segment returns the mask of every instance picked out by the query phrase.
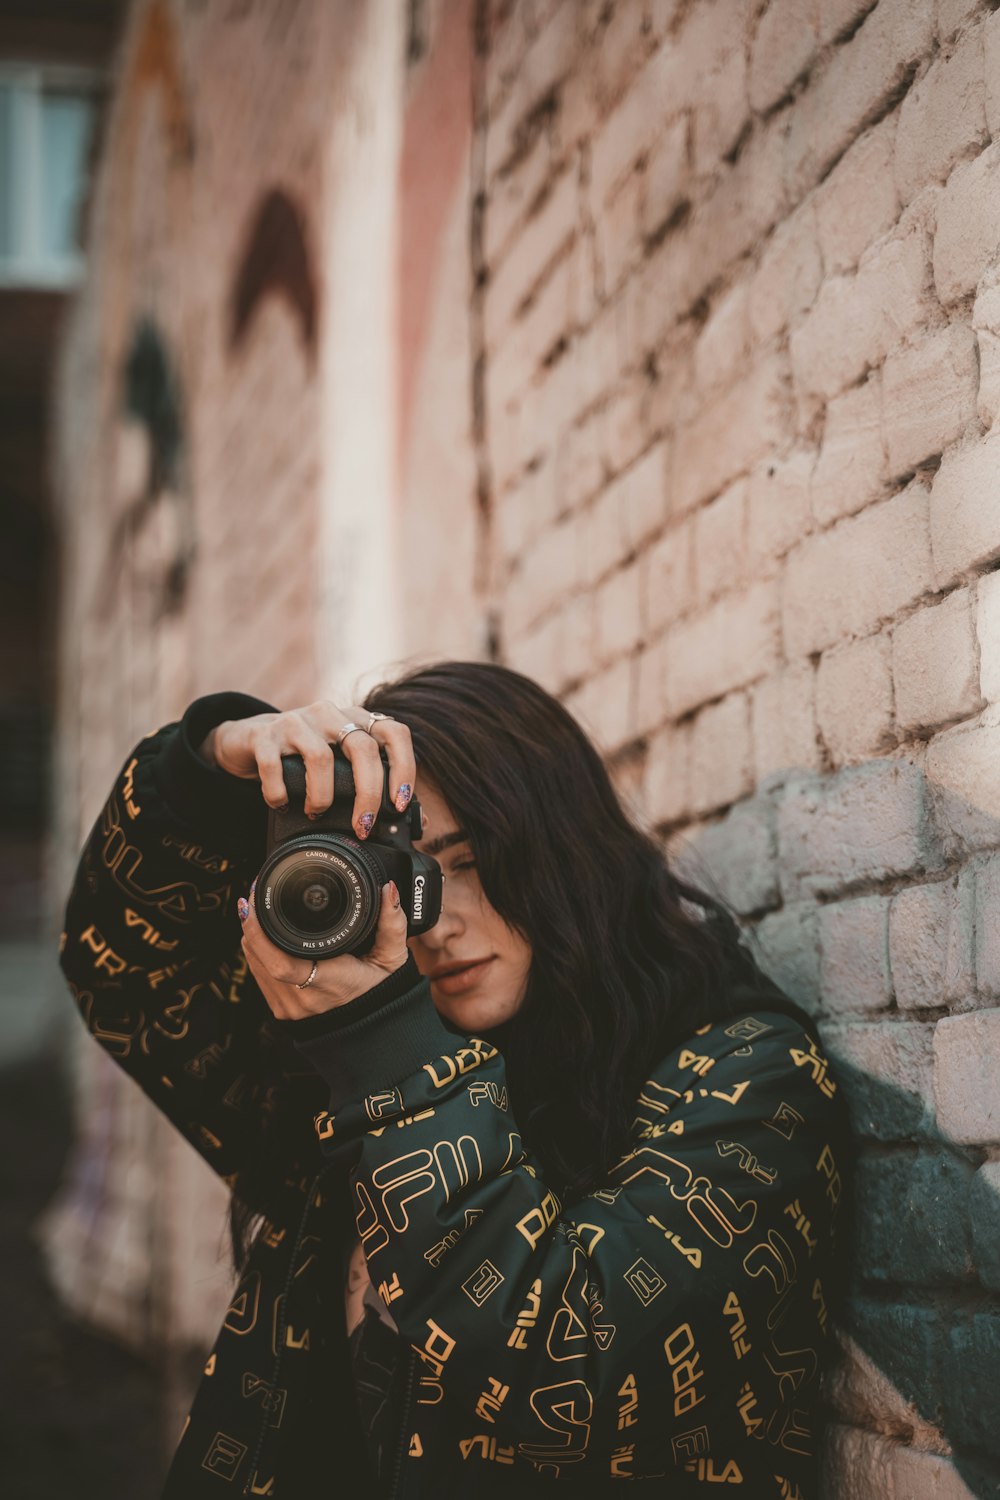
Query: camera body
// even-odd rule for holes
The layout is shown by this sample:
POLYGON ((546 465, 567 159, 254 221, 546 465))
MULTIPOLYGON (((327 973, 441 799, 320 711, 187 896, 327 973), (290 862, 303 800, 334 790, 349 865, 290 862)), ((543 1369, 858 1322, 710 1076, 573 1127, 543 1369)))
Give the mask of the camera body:
POLYGON ((267 938, 288 953, 320 960, 346 953, 365 954, 373 945, 381 901, 381 886, 391 878, 396 883, 407 920, 408 937, 430 929, 439 919, 443 881, 438 861, 413 849, 413 840, 423 837, 419 800, 414 795, 404 813, 399 813, 389 799, 389 763, 385 749, 379 749, 383 767, 382 797, 371 832, 366 841, 357 840, 350 822, 356 794, 351 764, 340 748, 333 745, 334 793, 332 805, 315 821, 304 813, 306 784, 304 760, 296 754, 282 756, 283 775, 288 794, 287 810, 268 809, 266 857, 257 876, 254 901, 257 918, 267 938))

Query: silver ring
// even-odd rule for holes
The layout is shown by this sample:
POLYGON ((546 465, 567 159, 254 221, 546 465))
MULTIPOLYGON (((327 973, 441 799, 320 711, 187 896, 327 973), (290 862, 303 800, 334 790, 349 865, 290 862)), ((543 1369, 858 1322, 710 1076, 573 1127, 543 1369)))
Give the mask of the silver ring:
POLYGON ((369 718, 366 728, 366 732, 371 733, 372 725, 378 720, 392 719, 392 716, 382 712, 372 711, 369 718))
POLYGON ((360 725, 353 722, 346 723, 337 735, 336 740, 337 746, 340 746, 346 736, 355 731, 365 732, 360 725))
POLYGON ((307 978, 303 982, 294 984, 295 988, 303 989, 311 984, 315 978, 318 967, 318 962, 314 960, 311 971, 307 978))

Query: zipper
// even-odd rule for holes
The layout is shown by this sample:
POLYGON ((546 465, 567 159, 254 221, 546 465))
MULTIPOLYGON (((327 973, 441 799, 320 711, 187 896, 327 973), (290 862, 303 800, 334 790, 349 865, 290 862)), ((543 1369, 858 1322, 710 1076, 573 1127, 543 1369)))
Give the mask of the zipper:
MULTIPOLYGON (((297 1257, 302 1241, 317 1187, 333 1164, 329 1164, 312 1179, 289 1260, 282 1294, 281 1309, 276 1341, 277 1351, 272 1369, 271 1388, 276 1390, 283 1357, 287 1324, 287 1305, 297 1257)), ((256 1471, 266 1435, 268 1418, 268 1407, 265 1399, 260 1417, 255 1445, 242 1495, 246 1496, 256 1471)))
POLYGON ((410 1348, 409 1353, 409 1360, 399 1440, 395 1456, 389 1493, 389 1500, 398 1500, 400 1492, 399 1486, 404 1453, 410 1440, 409 1427, 413 1393, 415 1368, 418 1355, 410 1348))

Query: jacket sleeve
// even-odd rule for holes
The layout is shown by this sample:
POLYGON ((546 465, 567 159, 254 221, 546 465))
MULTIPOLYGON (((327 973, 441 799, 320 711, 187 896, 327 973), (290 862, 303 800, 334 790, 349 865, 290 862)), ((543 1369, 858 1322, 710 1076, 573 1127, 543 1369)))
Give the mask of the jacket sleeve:
POLYGON ((815 1038, 788 1016, 766 1009, 706 1028, 660 1061, 638 1094, 630 1147, 600 1186, 575 1202, 562 1203, 533 1155, 525 1151, 509 1105, 503 1056, 488 1040, 457 1035, 442 1021, 410 957, 408 986, 378 1007, 351 1007, 282 1026, 301 1029, 296 1044, 330 1082, 331 1108, 315 1121, 325 1152, 348 1167, 356 1193, 359 1231, 374 1285, 421 1360, 426 1399, 448 1403, 464 1454, 516 1452, 554 1474, 578 1470, 635 1478, 712 1453, 715 1478, 725 1472, 726 1454, 767 1433, 779 1473, 782 1447, 810 1454, 809 1420, 829 1336, 825 1286, 836 1250, 843 1116, 837 1088, 815 1038))
POLYGON ((171 1120, 218 1173, 230 1181, 241 1165, 246 1111, 256 1103, 247 1093, 261 1026, 268 1013, 243 957, 235 898, 246 891, 264 856, 267 808, 256 780, 234 778, 202 760, 196 749, 215 723, 273 710, 268 703, 241 693, 217 693, 195 700, 179 722, 170 723, 142 739, 129 754, 85 843, 68 899, 60 945, 60 964, 89 1032, 171 1120))

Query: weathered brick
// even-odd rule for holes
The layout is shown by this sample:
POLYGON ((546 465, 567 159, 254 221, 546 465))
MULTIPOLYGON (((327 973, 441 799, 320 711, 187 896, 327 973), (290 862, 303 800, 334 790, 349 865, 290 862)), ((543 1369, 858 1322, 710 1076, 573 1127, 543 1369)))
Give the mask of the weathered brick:
POLYGON ((821 650, 850 635, 864 635, 918 599, 931 586, 931 558, 927 522, 928 492, 918 481, 901 493, 806 540, 787 557, 782 617, 785 643, 789 657, 821 650))
POLYGON ((925 765, 934 819, 946 858, 955 858, 971 851, 996 847, 1000 842, 1000 725, 985 718, 977 722, 960 724, 937 733, 926 748, 925 765))
POLYGON ((748 702, 744 693, 730 693, 726 698, 701 710, 693 722, 691 734, 690 809, 698 814, 726 806, 747 794, 753 787, 748 702))
POLYGON ((773 805, 765 798, 750 798, 733 805, 722 819, 700 828, 695 841, 700 857, 712 876, 715 888, 731 908, 742 916, 778 905, 779 889, 777 876, 773 805))
POLYGON ((678 208, 688 190, 689 118, 684 116, 667 127, 650 149, 642 179, 640 221, 643 238, 648 239, 659 233, 678 208))
POLYGON ((769 564, 781 557, 811 530, 810 482, 816 456, 811 451, 797 450, 784 459, 771 458, 758 465, 749 475, 747 499, 748 565, 757 574, 769 571, 769 564))
POLYGON ((508 586, 507 608, 508 618, 515 633, 521 633, 526 626, 572 590, 576 582, 576 540, 572 522, 556 525, 543 532, 522 556, 520 571, 512 576, 508 586))
POLYGON ((849 1426, 830 1421, 821 1449, 824 1473, 836 1477, 837 1500, 868 1500, 875 1495, 888 1496, 890 1467, 896 1444, 890 1439, 858 1426, 849 1426))
MULTIPOLYGON (((745 4, 734 7, 716 0, 716 15, 708 24, 721 22, 720 37, 734 44, 699 94, 693 106, 693 123, 691 152, 693 171, 699 178, 715 170, 719 161, 725 159, 732 150, 749 118, 745 42, 737 29, 741 20, 732 12, 739 9, 746 18, 750 8, 745 4)), ((701 23, 704 30, 712 6, 693 7, 689 14, 693 23, 701 23)), ((716 39, 710 39, 709 45, 717 45, 716 39)))
POLYGON ((833 894, 852 884, 918 873, 931 864, 935 851, 928 815, 924 777, 918 767, 903 759, 882 759, 847 768, 828 778, 798 777, 790 780, 781 793, 778 826, 783 890, 787 899, 833 894))
POLYGON ((581 585, 590 588, 622 562, 628 553, 622 527, 620 497, 615 486, 611 485, 599 492, 591 504, 578 513, 571 523, 574 527, 577 559, 576 573, 581 585))
MULTIPOLYGON (((533 206, 541 202, 546 184, 557 175, 558 163, 551 127, 538 132, 529 150, 516 171, 495 180, 488 195, 484 220, 484 248, 487 265, 497 266, 530 216, 533 206)), ((487 130, 486 139, 488 143, 491 135, 487 130)))
MULTIPOLYGON (((956 1449, 970 1448, 986 1454, 995 1454, 995 1433, 996 1373, 1000 1365, 1000 1315, 994 1310, 983 1310, 957 1317, 947 1330, 947 1340, 939 1383, 945 1420, 943 1425, 956 1449)), ((983 1493, 982 1488, 977 1485, 976 1492, 983 1493)))
POLYGON ((848 41, 833 52, 825 68, 796 102, 789 135, 788 181, 790 189, 797 197, 813 185, 900 88, 909 73, 930 50, 934 31, 934 6, 931 0, 881 0, 848 41))
POLYGON ((634 732, 640 736, 648 736, 662 727, 667 716, 667 707, 665 685, 666 657, 666 637, 660 636, 655 639, 646 641, 638 652, 636 660, 636 697, 634 713, 634 732))
POLYGON ((527 126, 537 112, 537 106, 555 91, 572 67, 577 48, 578 6, 571 0, 562 0, 547 23, 520 57, 514 80, 499 114, 491 123, 490 173, 503 169, 523 147, 527 126))
POLYGON ((979 1279, 986 1288, 995 1292, 1000 1290, 1000 1161, 990 1161, 984 1163, 975 1174, 970 1190, 969 1203, 969 1214, 972 1232, 974 1261, 979 1279))
POLYGON ((820 983, 819 974, 818 911, 813 901, 786 902, 779 910, 767 913, 754 928, 752 946, 765 972, 775 979, 785 992, 811 1015, 816 1015, 820 1008, 819 991, 820 983))
POLYGON ((850 1022, 829 1020, 821 1023, 822 1037, 844 1093, 854 1133, 884 1141, 928 1140, 935 1136, 933 1027, 916 1022, 891 1020, 850 1022))
POLYGON ((932 483, 930 501, 930 524, 935 587, 942 590, 968 572, 1000 556, 1000 485, 998 465, 1000 438, 998 433, 966 448, 946 453, 932 483))
POLYGON ((923 607, 894 627, 892 647, 892 664, 897 722, 903 730, 935 726, 973 714, 980 706, 976 636, 973 627, 973 600, 970 589, 957 589, 938 605, 923 607))
POLYGON ((973 1274, 967 1201, 974 1169, 962 1156, 946 1149, 933 1152, 917 1150, 904 1156, 862 1156, 858 1163, 856 1187, 857 1257, 866 1277, 875 1282, 901 1282, 919 1286, 969 1282, 973 1274))
POLYGON ((591 736, 602 753, 613 754, 633 736, 633 697, 634 667, 631 658, 622 657, 602 672, 587 678, 564 703, 591 736))
POLYGON ((882 374, 882 419, 890 475, 902 475, 960 438, 977 414, 978 376, 975 335, 968 326, 957 324, 931 333, 914 347, 888 355, 882 374))
POLYGON ((946 42, 963 26, 974 17, 978 17, 983 8, 981 0, 938 0, 937 9, 937 32, 939 41, 946 42))
POLYGON ((985 104, 983 30, 977 26, 963 35, 949 56, 939 56, 909 90, 900 108, 895 157, 895 175, 902 202, 906 203, 931 180, 943 181, 956 161, 975 152, 988 138, 985 104))
POLYGON ((810 65, 818 44, 816 6, 812 0, 772 0, 759 22, 752 42, 749 82, 750 103, 755 112, 764 112, 779 102, 810 65))
POLYGON ((777 334, 795 322, 813 303, 823 280, 823 263, 820 252, 815 205, 810 198, 776 226, 761 250, 759 265, 748 285, 748 313, 755 345, 764 346, 777 334))
POLYGON ((889 640, 879 633, 855 642, 848 642, 824 654, 819 664, 816 681, 816 715, 821 734, 835 766, 866 759, 893 744, 893 692, 889 640))
POLYGON ((631 551, 640 549, 662 530, 668 514, 668 494, 665 473, 669 453, 665 444, 659 443, 650 448, 617 482, 621 515, 622 530, 627 548, 631 551))
POLYGON ((625 652, 634 650, 641 641, 642 633, 641 605, 642 599, 638 576, 638 562, 634 562, 610 575, 596 591, 596 637, 595 644, 598 664, 604 665, 625 652))
POLYGON ((603 123, 594 141, 591 154, 590 191, 595 212, 600 212, 611 192, 658 137, 662 129, 682 109, 684 96, 678 88, 682 52, 674 42, 657 49, 632 78, 623 99, 603 123))
MULTIPOLYGON (((995 13, 985 18, 984 31, 984 68, 986 84, 986 111, 988 127, 994 137, 1000 128, 1000 66, 1000 21, 995 13)), ((951 0, 952 6, 971 8, 975 0, 951 0)), ((948 0, 940 0, 941 5, 946 5, 948 0)), ((975 9, 981 8, 976 4, 975 9)))
POLYGON ((577 208, 578 189, 574 170, 568 167, 550 188, 544 200, 525 225, 508 252, 491 275, 485 299, 485 326, 487 345, 491 351, 497 349, 520 307, 546 278, 555 262, 565 254, 575 235, 578 221, 577 208))
POLYGON ((595 215, 593 234, 597 263, 596 282, 598 299, 603 300, 615 296, 622 283, 642 260, 644 251, 641 229, 641 213, 644 190, 643 175, 635 170, 619 184, 605 206, 595 215))
POLYGON ((751 586, 739 594, 724 597, 706 612, 675 625, 669 637, 667 688, 671 714, 679 716, 704 701, 748 684, 773 670, 777 666, 778 648, 777 594, 774 583, 766 580, 751 586))
POLYGON ((927 234, 923 213, 915 212, 903 218, 891 235, 875 242, 863 255, 854 276, 832 276, 825 280, 813 307, 792 331, 790 343, 795 384, 807 395, 827 400, 858 380, 869 368, 882 362, 890 350, 914 333, 939 324, 942 320, 934 301, 928 261, 927 234))
POLYGON ((886 1492, 898 1496, 917 1496, 931 1500, 977 1500, 977 1495, 982 1493, 981 1488, 971 1489, 955 1465, 955 1461, 940 1455, 897 1443, 891 1451, 888 1468, 888 1481, 891 1488, 886 1492))
MULTIPOLYGON (((847 1327, 834 1330, 847 1356, 832 1367, 828 1387, 832 1408, 853 1424, 873 1423, 879 1431, 932 1450, 945 1444, 939 1427, 917 1408, 927 1409, 926 1392, 934 1390, 940 1363, 940 1338, 937 1311, 932 1308, 853 1297, 848 1304, 847 1327)), ((850 1490, 851 1500, 866 1500, 891 1493, 885 1484, 850 1490)), ((887 1461, 901 1445, 887 1442, 887 1461)), ((837 1476, 845 1482, 855 1477, 849 1470, 837 1476)), ((931 1404, 930 1416, 940 1418, 940 1411, 931 1404)))
POLYGON ((604 457, 604 429, 603 414, 598 412, 582 425, 572 427, 561 437, 554 458, 555 506, 557 515, 575 511, 595 494, 602 486, 606 477, 604 457))
POLYGON ((724 393, 712 400, 686 429, 679 433, 673 452, 671 480, 672 504, 677 512, 686 512, 750 468, 783 440, 790 423, 786 360, 780 352, 764 356, 747 374, 724 393))
POLYGON ((650 820, 655 824, 676 822, 688 813, 690 806, 690 723, 678 726, 666 725, 651 739, 646 760, 644 780, 644 802, 650 820))
POLYGON ((780 777, 791 771, 814 770, 820 767, 822 759, 816 729, 815 704, 815 669, 807 660, 776 672, 757 683, 751 690, 751 727, 756 781, 780 777))
POLYGON ((972 161, 960 164, 952 171, 939 202, 933 248, 934 281, 940 301, 946 306, 973 291, 984 271, 993 263, 1000 231, 1000 189, 997 184, 1000 171, 1000 146, 999 142, 988 147, 972 161))
POLYGON ((568 683, 579 683, 592 668, 594 654, 595 608, 593 594, 589 592, 581 592, 562 602, 560 612, 564 619, 561 660, 563 676, 562 688, 568 683))
POLYGON ((991 572, 980 579, 976 587, 976 632, 978 640, 979 662, 979 687, 983 698, 991 705, 1000 700, 1000 572, 991 572))
POLYGON ((645 611, 650 630, 656 632, 671 624, 691 609, 694 600, 693 521, 686 521, 672 527, 641 554, 641 583, 645 596, 645 611))
POLYGON ((1000 996, 1000 888, 1000 861, 994 858, 975 871, 975 960, 976 980, 980 992, 993 997, 1000 996))
POLYGON ((1000 1143, 1000 1088, 996 1085, 1000 1072, 1000 1008, 943 1017, 934 1028, 934 1093, 939 1127, 954 1141, 966 1144, 1000 1143))
POLYGON ((945 880, 907 887, 892 896, 889 919, 889 950, 893 984, 897 1006, 905 1011, 939 1007, 965 999, 975 987, 974 923, 975 885, 971 870, 945 880))
POLYGON ((695 559, 695 589, 699 607, 706 605, 721 593, 742 587, 747 582, 747 480, 738 480, 716 499, 696 512, 694 519, 695 559))
MULTIPOLYGON (((612 395, 606 408, 601 414, 602 452, 603 464, 612 476, 632 464, 647 445, 647 431, 644 415, 648 381, 637 374, 625 379, 612 395)), ((664 499, 664 514, 666 493, 662 448, 656 460, 656 482, 664 499)))
POLYGON ((748 291, 745 282, 740 282, 722 293, 702 328, 694 349, 694 392, 699 400, 711 396, 732 383, 734 377, 748 361, 751 349, 751 331, 748 313, 748 291))
POLYGON ((980 286, 973 308, 971 323, 977 340, 979 381, 977 412, 986 429, 992 426, 1000 409, 1000 285, 980 286))
POLYGON ((832 399, 828 404, 820 454, 810 483, 810 496, 814 518, 821 527, 842 516, 859 511, 881 495, 886 474, 886 455, 881 417, 881 371, 875 371, 865 382, 832 399))
POLYGON ((889 899, 882 896, 867 896, 824 905, 819 912, 820 979, 822 1000, 826 1008, 836 1014, 853 1011, 874 1012, 888 1008, 892 997, 888 939, 889 899))
POLYGON ((878 238, 889 231, 898 219, 900 206, 893 173, 893 157, 899 111, 895 111, 853 143, 833 170, 812 195, 817 235, 826 275, 839 274, 853 269, 866 249, 878 238))
POLYGON ((563 642, 565 623, 563 614, 558 612, 548 616, 544 621, 531 627, 523 634, 506 640, 504 655, 505 664, 532 677, 551 693, 560 691, 564 677, 562 665, 563 642))

